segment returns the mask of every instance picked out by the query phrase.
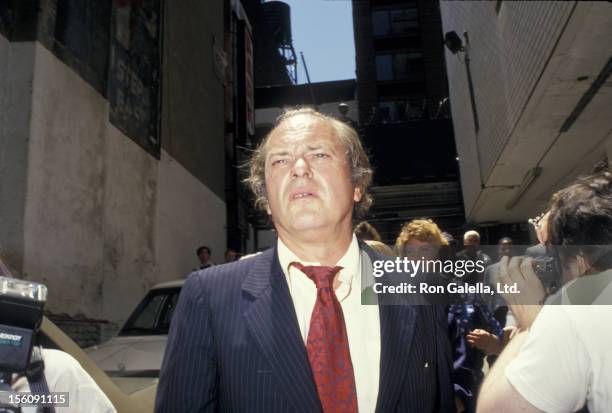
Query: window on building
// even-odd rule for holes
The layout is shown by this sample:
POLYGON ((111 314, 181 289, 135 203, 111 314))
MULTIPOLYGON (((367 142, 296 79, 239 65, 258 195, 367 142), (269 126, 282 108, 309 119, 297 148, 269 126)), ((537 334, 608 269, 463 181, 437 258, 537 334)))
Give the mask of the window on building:
POLYGON ((418 16, 416 8, 412 8, 408 9, 392 10, 389 12, 390 22, 391 33, 402 33, 409 32, 410 30, 418 27, 418 16))
POLYGON ((377 11, 373 12, 372 16, 373 22, 373 33, 375 36, 386 35, 388 34, 390 29, 389 27, 388 10, 384 10, 382 11, 377 11))
POLYGON ((148 0, 146 1, 113 1, 110 49, 113 57, 110 61, 108 82, 109 120, 115 127, 159 160, 161 144, 159 125, 161 94, 160 66, 161 62, 161 21, 163 0, 148 0))
POLYGON ((381 81, 390 80, 394 80, 409 79, 413 77, 420 76, 422 72, 422 54, 418 52, 400 52, 400 53, 376 55, 376 60, 377 80, 381 81))
POLYGON ((374 36, 383 36, 395 34, 400 34, 410 32, 418 27, 418 13, 416 5, 406 7, 386 9, 377 10, 372 13, 373 29, 374 36))
POLYGON ((376 68, 377 80, 393 80, 392 55, 380 55, 376 57, 376 68))
POLYGON ((415 96, 410 98, 403 98, 386 100, 379 102, 379 109, 381 117, 381 121, 384 123, 391 123, 417 119, 421 119, 423 114, 423 106, 424 102, 422 97, 415 96))
POLYGON ((56 53, 65 63, 82 76, 105 96, 108 75, 109 53, 109 40, 111 16, 111 0, 88 2, 74 0, 57 0, 56 4, 54 37, 58 45, 56 53))

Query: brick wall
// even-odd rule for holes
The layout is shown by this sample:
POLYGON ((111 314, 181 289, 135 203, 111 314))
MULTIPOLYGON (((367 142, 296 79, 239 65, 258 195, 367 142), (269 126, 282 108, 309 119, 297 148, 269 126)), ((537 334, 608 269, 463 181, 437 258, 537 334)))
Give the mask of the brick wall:
POLYGON ((48 312, 47 317, 54 323, 78 345, 82 348, 93 346, 109 339, 116 333, 117 327, 114 323, 110 323, 106 320, 102 320, 90 319, 83 316, 78 316, 72 317, 65 314, 49 314, 48 312))
POLYGON ((481 183, 485 183, 522 113, 575 6, 575 2, 555 1, 543 1, 521 2, 503 1, 497 10, 497 2, 466 1, 462 2, 442 1, 440 5, 444 32, 455 30, 462 38, 464 32, 468 31, 470 64, 474 88, 474 92, 480 128, 476 134, 473 119, 463 53, 453 55, 446 50, 446 59, 453 121, 462 177, 462 183, 466 212, 470 211, 481 191, 481 183))

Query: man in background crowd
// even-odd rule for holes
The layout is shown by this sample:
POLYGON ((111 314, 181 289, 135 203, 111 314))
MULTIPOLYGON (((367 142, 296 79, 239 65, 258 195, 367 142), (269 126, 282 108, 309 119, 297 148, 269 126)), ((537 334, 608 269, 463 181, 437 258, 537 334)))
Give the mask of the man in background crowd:
POLYGON ((214 264, 211 260, 211 255, 212 253, 210 248, 206 246, 201 246, 196 249, 196 254, 200 262, 200 265, 194 270, 200 270, 208 268, 214 265, 214 264))
MULTIPOLYGON (((463 239, 464 249, 457 254, 457 259, 476 262, 477 261, 481 261, 482 267, 485 268, 492 263, 491 258, 480 249, 480 234, 474 230, 470 230, 465 233, 463 239)), ((475 270, 464 275, 464 281, 469 284, 474 284, 483 280, 483 273, 475 270)))
POLYGON ((229 248, 231 249, 227 249, 225 253, 225 263, 231 262, 235 261, 239 259, 239 255, 237 251, 233 249, 229 248))
POLYGON ((515 255, 513 249, 513 241, 511 238, 507 237, 503 237, 498 240, 498 262, 503 256, 511 257, 515 255))
POLYGON ((383 242, 377 230, 370 224, 366 221, 361 221, 355 228, 354 232, 359 240, 366 241, 372 241, 383 242))

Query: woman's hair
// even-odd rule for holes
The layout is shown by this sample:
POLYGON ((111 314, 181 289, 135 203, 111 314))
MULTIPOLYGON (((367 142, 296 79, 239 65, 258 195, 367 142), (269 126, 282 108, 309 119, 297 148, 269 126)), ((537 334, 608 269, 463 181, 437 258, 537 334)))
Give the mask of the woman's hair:
POLYGON ((404 225, 396 241, 396 249, 401 249, 410 239, 416 239, 422 242, 426 242, 434 245, 443 246, 449 245, 448 242, 437 225, 431 219, 415 219, 404 225))

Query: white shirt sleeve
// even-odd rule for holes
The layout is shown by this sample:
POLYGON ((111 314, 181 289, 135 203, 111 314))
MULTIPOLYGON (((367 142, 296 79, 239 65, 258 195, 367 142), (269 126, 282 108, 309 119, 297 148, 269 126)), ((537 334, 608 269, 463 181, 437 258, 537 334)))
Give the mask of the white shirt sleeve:
POLYGON ((589 385, 590 361, 588 353, 572 320, 568 315, 564 307, 552 306, 544 306, 531 328, 529 334, 518 355, 508 366, 505 372, 506 377, 513 387, 531 404, 538 409, 548 412, 572 412, 578 410, 584 405, 589 385))
POLYGON ((97 384, 75 359, 69 354, 59 350, 43 349, 43 359, 45 363, 45 376, 50 392, 68 392, 69 407, 55 407, 56 413, 85 412, 116 413, 116 410, 109 399, 102 391, 97 384))

